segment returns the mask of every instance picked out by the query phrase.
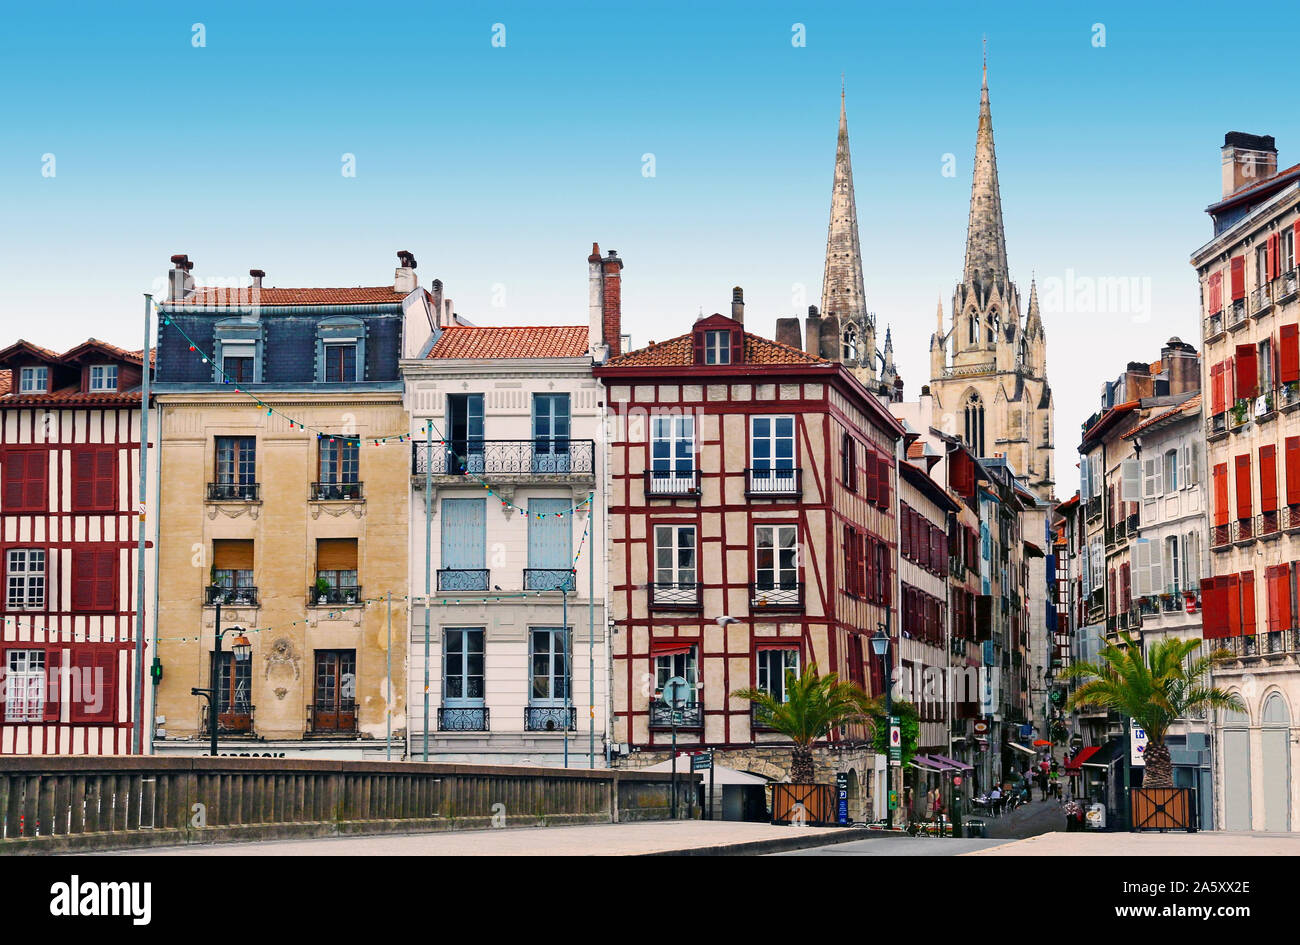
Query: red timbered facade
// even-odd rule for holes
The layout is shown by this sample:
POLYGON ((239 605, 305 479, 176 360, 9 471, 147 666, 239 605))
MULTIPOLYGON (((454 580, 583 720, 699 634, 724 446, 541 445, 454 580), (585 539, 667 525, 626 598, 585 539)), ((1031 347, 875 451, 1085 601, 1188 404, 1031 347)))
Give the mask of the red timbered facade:
MULTIPOLYGON (((62 354, 20 341, 0 352, 0 571, 3 575, 3 630, 0 634, 0 754, 123 754, 132 752, 132 682, 136 613, 137 511, 142 502, 138 482, 143 358, 139 355, 92 339, 62 354)), ((152 594, 152 575, 145 594, 152 594)))
MULTIPOLYGON (((779 779, 789 772, 788 741, 755 725, 750 703, 730 696, 735 690, 757 686, 782 696, 786 669, 815 664, 880 694, 883 674, 867 639, 881 625, 889 626, 897 656, 898 612, 896 459, 903 428, 845 367, 744 331, 740 302, 730 318, 718 314, 696 322, 691 333, 614 358, 594 371, 606 386, 610 417, 610 596, 617 627, 613 648, 614 741, 637 749, 648 764, 671 744, 670 718, 654 697, 669 677, 684 676, 696 689, 678 724, 677 743, 688 750, 708 746, 734 754, 719 763, 779 779)), ((819 779, 845 768, 879 789, 876 760, 863 742, 865 732, 850 730, 837 740, 835 754, 818 750, 819 779)))

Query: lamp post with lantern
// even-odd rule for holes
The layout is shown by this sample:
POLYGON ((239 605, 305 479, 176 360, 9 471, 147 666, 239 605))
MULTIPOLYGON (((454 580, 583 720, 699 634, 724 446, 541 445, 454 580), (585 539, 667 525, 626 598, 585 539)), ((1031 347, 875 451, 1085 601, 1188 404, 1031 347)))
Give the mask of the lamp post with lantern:
POLYGON ((243 663, 251 659, 251 643, 241 627, 232 627, 224 631, 221 626, 221 605, 219 601, 215 606, 214 625, 214 648, 211 655, 210 672, 210 688, 205 689, 197 687, 191 688, 191 694, 207 698, 210 736, 210 755, 214 757, 218 754, 218 675, 224 633, 232 631, 238 634, 232 641, 232 654, 236 663, 243 663))
MULTIPOLYGON (((887 610, 885 622, 878 624, 877 630, 870 638, 871 646, 874 654, 882 660, 886 724, 892 729, 894 723, 892 713, 892 668, 889 657, 890 639, 888 630, 889 624, 889 613, 887 610)), ((892 768, 893 770, 892 747, 887 737, 887 744, 891 752, 887 756, 887 786, 886 791, 887 829, 893 829, 893 806, 889 803, 893 785, 892 768)))

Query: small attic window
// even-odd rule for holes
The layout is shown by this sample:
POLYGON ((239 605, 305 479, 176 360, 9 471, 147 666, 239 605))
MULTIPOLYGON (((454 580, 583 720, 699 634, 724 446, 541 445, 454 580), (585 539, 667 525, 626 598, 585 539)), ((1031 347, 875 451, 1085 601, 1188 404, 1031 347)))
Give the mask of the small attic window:
POLYGON ((740 363, 741 358, 743 331, 738 328, 703 328, 696 331, 694 339, 695 356, 694 360, 697 365, 727 365, 740 363))
POLYGON ((118 387, 118 366, 111 364, 91 365, 89 369, 89 391, 116 391, 118 387))
POLYGON ((44 366, 21 367, 20 374, 20 393, 26 393, 47 392, 49 388, 49 368, 44 366))

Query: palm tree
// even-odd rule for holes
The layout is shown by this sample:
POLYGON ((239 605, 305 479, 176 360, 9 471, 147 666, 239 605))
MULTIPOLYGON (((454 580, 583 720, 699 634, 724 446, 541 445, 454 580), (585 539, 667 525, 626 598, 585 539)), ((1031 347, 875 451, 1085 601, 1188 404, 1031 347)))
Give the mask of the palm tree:
POLYGON ((1062 678, 1087 680, 1069 697, 1067 711, 1086 706, 1110 709, 1136 721, 1147 733, 1148 743, 1145 752, 1144 787, 1172 787, 1172 758, 1164 739, 1172 723, 1200 709, 1220 709, 1245 710, 1238 697, 1211 685, 1208 679, 1214 660, 1226 654, 1220 651, 1196 658, 1189 665, 1188 658, 1202 645, 1199 639, 1166 638, 1151 646, 1144 661, 1141 647, 1125 632, 1120 632, 1122 643, 1108 645, 1102 650, 1096 663, 1075 663, 1065 670, 1062 678))
POLYGON ((836 673, 819 675, 815 664, 811 664, 797 677, 793 670, 787 670, 785 684, 786 701, 780 701, 764 689, 748 688, 733 692, 731 697, 746 699, 758 707, 756 720, 766 727, 785 735, 793 741, 790 782, 807 784, 814 782, 813 744, 825 738, 836 728, 850 722, 869 722, 879 711, 875 700, 854 683, 840 681, 836 673))

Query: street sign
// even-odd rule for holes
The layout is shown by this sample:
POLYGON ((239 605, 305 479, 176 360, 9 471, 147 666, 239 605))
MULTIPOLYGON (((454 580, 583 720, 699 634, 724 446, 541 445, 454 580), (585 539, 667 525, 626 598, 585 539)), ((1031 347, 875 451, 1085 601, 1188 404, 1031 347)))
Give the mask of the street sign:
POLYGON ((840 771, 836 776, 837 806, 837 820, 841 825, 849 823, 848 810, 848 774, 840 771))
POLYGON ((890 716, 889 745, 889 760, 892 764, 901 762, 901 726, 898 716, 890 716))
POLYGON ((712 752, 702 752, 691 757, 691 771, 705 771, 710 770, 713 766, 712 752))
POLYGON ((896 790, 890 790, 888 794, 888 806, 891 811, 898 808, 898 798, 896 790))
POLYGON ((1134 720, 1130 718, 1130 736, 1131 766, 1145 766, 1144 755, 1148 741, 1147 732, 1134 720))
POLYGON ((983 735, 988 733, 989 729, 989 724, 987 719, 976 719, 973 724, 973 732, 977 735, 983 735))
POLYGON ((953 779, 954 786, 960 787, 962 783, 962 778, 960 775, 956 775, 953 779))

